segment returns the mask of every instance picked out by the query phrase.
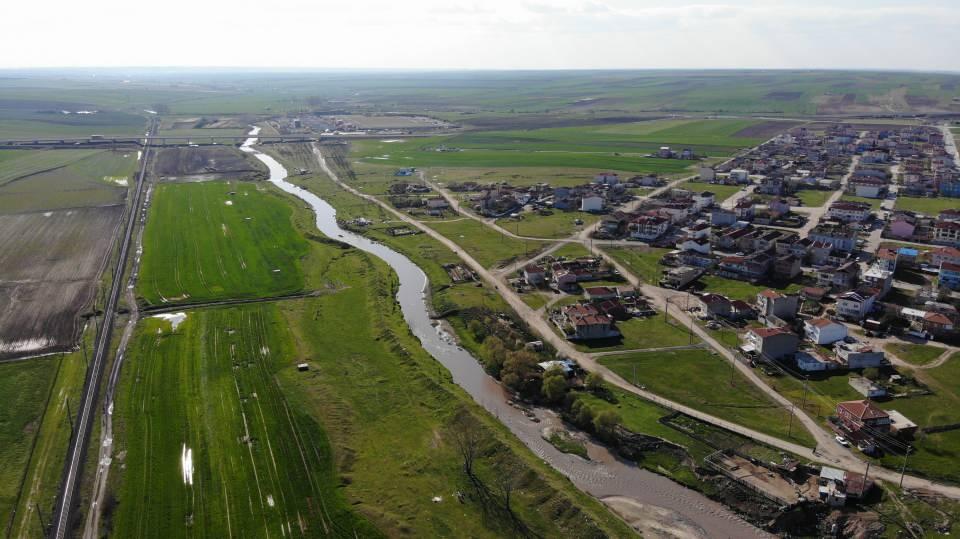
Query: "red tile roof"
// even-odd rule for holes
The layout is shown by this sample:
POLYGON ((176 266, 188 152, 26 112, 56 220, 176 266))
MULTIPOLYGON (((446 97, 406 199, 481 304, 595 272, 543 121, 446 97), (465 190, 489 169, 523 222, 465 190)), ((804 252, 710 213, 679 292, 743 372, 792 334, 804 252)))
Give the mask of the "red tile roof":
POLYGON ((759 293, 759 295, 763 296, 770 299, 774 299, 784 297, 784 295, 776 291, 771 289, 767 289, 759 293))
POLYGON ((880 419, 889 417, 887 413, 877 407, 867 400, 859 400, 855 401, 846 401, 837 404, 837 410, 842 409, 857 418, 861 420, 880 419))
POLYGON ((821 317, 811 319, 808 323, 816 327, 821 328, 826 327, 835 323, 831 320, 821 317))
POLYGON ((772 336, 783 334, 791 334, 791 331, 784 327, 776 327, 774 328, 754 328, 750 330, 754 334, 761 338, 766 338, 772 336))

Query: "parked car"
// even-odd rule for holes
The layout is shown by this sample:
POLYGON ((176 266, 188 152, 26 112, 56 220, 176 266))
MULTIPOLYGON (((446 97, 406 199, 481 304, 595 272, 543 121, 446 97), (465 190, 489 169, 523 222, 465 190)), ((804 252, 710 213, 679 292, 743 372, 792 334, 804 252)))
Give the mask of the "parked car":
POLYGON ((836 442, 845 447, 850 447, 850 442, 844 437, 840 435, 836 435, 835 438, 836 442))

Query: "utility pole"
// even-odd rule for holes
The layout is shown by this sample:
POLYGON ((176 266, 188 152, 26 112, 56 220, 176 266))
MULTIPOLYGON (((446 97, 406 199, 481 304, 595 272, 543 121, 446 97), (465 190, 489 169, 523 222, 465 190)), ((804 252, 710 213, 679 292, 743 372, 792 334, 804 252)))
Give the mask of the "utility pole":
POLYGON ((899 483, 899 487, 902 488, 903 480, 904 478, 908 455, 912 447, 908 445, 904 454, 903 462, 901 468, 901 473, 899 483))
POLYGON ((47 535, 47 527, 43 519, 42 513, 38 504, 39 503, 35 503, 35 507, 40 523, 41 527, 42 535, 47 535))
POLYGON ((871 464, 872 463, 868 460, 866 464, 866 468, 864 476, 864 485, 868 484, 867 483, 869 471, 871 464))
POLYGON ((789 414, 790 416, 789 420, 788 433, 788 437, 792 438, 792 426, 794 415, 793 410, 793 406, 789 409, 789 414))

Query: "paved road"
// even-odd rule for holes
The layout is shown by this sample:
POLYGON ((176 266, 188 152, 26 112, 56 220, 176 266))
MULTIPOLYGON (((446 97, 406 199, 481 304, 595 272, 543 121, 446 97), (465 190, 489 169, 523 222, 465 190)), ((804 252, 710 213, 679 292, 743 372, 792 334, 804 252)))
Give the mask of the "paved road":
MULTIPOLYGON (((540 338, 555 348, 559 353, 577 361, 587 371, 599 373, 612 385, 673 410, 795 454, 810 461, 823 463, 852 471, 862 472, 866 464, 854 455, 851 451, 836 444, 832 435, 826 432, 817 422, 795 407, 789 400, 777 393, 760 379, 750 368, 735 359, 732 353, 696 324, 691 324, 694 332, 736 366, 746 377, 771 396, 780 405, 792 410, 798 421, 814 435, 820 448, 816 455, 811 448, 763 433, 670 400, 631 384, 614 372, 598 363, 592 355, 578 350, 552 328, 549 322, 542 317, 496 275, 478 262, 457 244, 421 222, 399 211, 376 197, 360 192, 342 181, 328 166, 319 149, 316 145, 314 150, 322 170, 335 182, 349 192, 375 204, 449 248, 489 286, 494 287, 503 298, 540 338)), ((663 304, 669 296, 683 293, 642 284, 638 278, 623 267, 614 262, 618 269, 631 283, 637 286, 655 303, 663 304)), ((935 483, 918 477, 905 476, 903 486, 911 488, 926 488, 955 499, 960 499, 960 488, 935 483)), ((870 471, 871 477, 897 482, 901 476, 895 471, 873 466, 870 471)), ((693 322, 686 314, 677 309, 671 313, 683 324, 689 325, 693 322)))
MULTIPOLYGON (((95 406, 105 364, 109 355, 116 308, 125 283, 124 276, 130 246, 140 206, 147 166, 152 151, 149 142, 145 140, 143 154, 132 201, 128 209, 125 230, 114 270, 111 288, 104 311, 103 320, 95 341, 94 353, 89 366, 81 400, 81 406, 68 449, 62 481, 53 516, 51 536, 57 539, 62 539, 68 535, 71 530, 71 517, 74 507, 74 500, 92 426, 95 406)), ((147 133, 155 133, 157 125, 155 121, 147 133)))
POLYGON ((954 156, 954 163, 958 166, 960 166, 960 151, 957 146, 957 140, 950 128, 948 123, 944 123, 941 127, 941 130, 944 136, 946 150, 954 156))

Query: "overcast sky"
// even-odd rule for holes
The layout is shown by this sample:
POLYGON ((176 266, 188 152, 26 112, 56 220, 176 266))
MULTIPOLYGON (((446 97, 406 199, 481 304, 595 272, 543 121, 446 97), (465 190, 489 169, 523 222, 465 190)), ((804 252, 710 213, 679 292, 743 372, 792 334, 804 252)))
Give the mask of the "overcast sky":
POLYGON ((4 22, 0 31, 0 67, 96 66, 234 66, 269 67, 519 69, 596 68, 862 68, 960 71, 960 0, 811 0, 783 1, 767 0, 685 1, 643 0, 167 0, 145 3, 120 0, 11 0, 2 7, 4 22))

